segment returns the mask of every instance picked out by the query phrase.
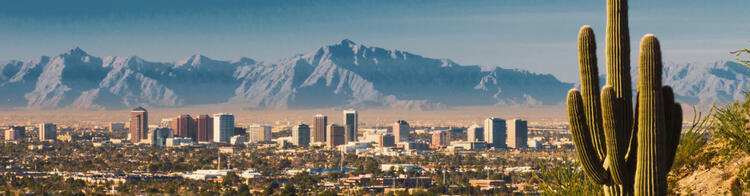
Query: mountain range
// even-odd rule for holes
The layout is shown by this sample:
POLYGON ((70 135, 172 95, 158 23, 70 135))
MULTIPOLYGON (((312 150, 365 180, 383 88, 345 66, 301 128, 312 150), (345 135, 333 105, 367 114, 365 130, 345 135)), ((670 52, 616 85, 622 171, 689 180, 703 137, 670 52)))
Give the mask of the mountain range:
MULTIPOLYGON (((202 55, 193 55, 179 62, 151 62, 135 56, 125 57, 116 56, 94 57, 77 47, 54 57, 44 56, 27 61, 12 61, 0 64, 0 108, 19 108, 42 109, 69 108, 92 110, 132 108, 136 106, 157 107, 172 107, 213 104, 233 104, 246 109, 294 109, 340 107, 366 108, 371 107, 383 107, 413 109, 431 109, 464 106, 488 106, 501 104, 558 105, 564 102, 566 92, 576 84, 560 81, 552 75, 532 73, 524 70, 503 68, 494 66, 460 65, 450 60, 427 58, 404 51, 370 47, 346 39, 339 43, 322 47, 312 52, 271 62, 261 62, 245 57, 229 61, 215 60, 202 55)), ((665 83, 673 85, 679 100, 689 104, 710 103, 715 99, 724 102, 743 96, 738 88, 748 86, 748 72, 733 62, 723 61, 706 65, 690 64, 665 64, 665 83)))

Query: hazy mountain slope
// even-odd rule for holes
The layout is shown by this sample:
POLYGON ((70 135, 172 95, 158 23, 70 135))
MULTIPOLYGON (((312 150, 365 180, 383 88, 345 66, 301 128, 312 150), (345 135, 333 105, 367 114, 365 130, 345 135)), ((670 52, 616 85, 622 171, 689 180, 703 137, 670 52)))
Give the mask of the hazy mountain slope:
POLYGON ((35 88, 30 92, 25 94, 29 107, 50 108, 56 107, 62 105, 71 105, 77 97, 82 94, 85 90, 96 88, 108 69, 102 66, 101 59, 89 55, 79 48, 75 48, 66 53, 51 58, 44 66, 41 73, 37 78, 35 88))
MULTIPOLYGON (((709 63, 688 63, 682 64, 669 62, 664 64, 663 76, 662 80, 664 85, 670 85, 674 90, 677 100, 684 104, 693 105, 710 106, 715 100, 717 104, 724 104, 744 98, 742 89, 747 90, 750 84, 750 70, 732 61, 718 61, 709 63)), ((633 76, 633 89, 635 89, 637 80, 637 68, 632 68, 631 73, 633 76)))
POLYGON ((727 61, 718 61, 718 62, 699 64, 695 63, 685 64, 669 64, 665 65, 664 78, 664 83, 673 86, 679 99, 685 103, 692 104, 706 105, 710 104, 715 100, 720 104, 724 104, 735 100, 739 100, 744 97, 742 89, 747 90, 750 84, 750 71, 747 67, 742 67, 735 62, 727 61))
MULTIPOLYGON (((721 105, 744 98, 743 90, 750 90, 750 69, 739 65, 738 63, 730 61, 718 61, 709 63, 683 63, 665 62, 662 74, 662 81, 664 85, 668 85, 672 87, 675 93, 677 101, 689 105, 696 105, 704 109, 711 106, 715 100, 717 105, 721 105)), ((638 71, 637 67, 631 67, 633 95, 635 96, 637 85, 638 71)), ((601 87, 605 85, 606 75, 601 75, 599 79, 601 87)), ((580 88, 580 84, 576 84, 576 88, 580 88)))
POLYGON ((560 104, 572 84, 561 82, 550 75, 535 74, 525 71, 483 66, 463 66, 446 59, 432 59, 402 51, 365 46, 348 40, 344 40, 339 43, 323 47, 304 55, 299 55, 273 62, 259 62, 246 58, 229 61, 216 60, 200 55, 194 55, 175 63, 150 62, 136 57, 94 57, 77 48, 55 57, 44 57, 26 62, 13 61, 0 65, 0 89, 7 93, 0 94, 0 107, 54 108, 69 107, 85 109, 117 109, 143 105, 151 107, 172 107, 185 105, 231 103, 248 109, 277 108, 368 107, 390 107, 416 109, 424 109, 474 105, 515 104, 560 104))
POLYGON ((320 48, 311 53, 282 60, 278 62, 240 68, 235 76, 242 79, 243 83, 237 90, 232 102, 245 104, 250 108, 298 108, 344 106, 356 107, 367 106, 381 106, 424 109, 455 106, 474 105, 490 105, 501 103, 557 104, 561 102, 566 91, 573 85, 561 82, 550 75, 533 74, 525 71, 496 68, 485 71, 479 66, 462 66, 448 60, 432 59, 397 50, 389 50, 357 44, 349 40, 343 40, 341 43, 320 48))
POLYGON ((29 102, 24 95, 36 86, 37 78, 42 74, 43 65, 49 61, 49 57, 44 56, 27 62, 16 61, 12 61, 6 64, 0 64, 0 89, 2 89, 1 97, 0 101, 0 105, 8 107, 13 107, 24 106, 29 102))

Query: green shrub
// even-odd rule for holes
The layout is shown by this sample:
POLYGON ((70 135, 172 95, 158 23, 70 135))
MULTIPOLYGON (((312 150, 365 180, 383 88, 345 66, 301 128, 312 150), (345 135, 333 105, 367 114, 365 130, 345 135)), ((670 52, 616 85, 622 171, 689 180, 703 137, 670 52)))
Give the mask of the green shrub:
POLYGON ((699 150, 705 146, 708 141, 707 131, 712 125, 710 118, 713 110, 709 110, 706 116, 704 116, 693 107, 694 114, 691 126, 682 133, 677 151, 675 155, 675 160, 672 166, 673 169, 677 169, 681 168, 687 164, 694 165, 696 157, 699 155, 699 150))
POLYGON ((728 104, 721 108, 714 107, 716 112, 714 115, 716 128, 715 133, 716 138, 721 140, 722 142, 726 142, 727 146, 730 150, 740 150, 750 155, 750 133, 746 128, 746 126, 750 120, 748 114, 750 114, 748 98, 750 98, 750 93, 746 92, 744 101, 737 100, 737 101, 728 104))
POLYGON ((575 163, 566 163, 561 162, 548 165, 542 165, 540 171, 535 179, 539 181, 539 189, 542 195, 602 195, 602 186, 597 185, 585 178, 583 171, 577 168, 575 163))

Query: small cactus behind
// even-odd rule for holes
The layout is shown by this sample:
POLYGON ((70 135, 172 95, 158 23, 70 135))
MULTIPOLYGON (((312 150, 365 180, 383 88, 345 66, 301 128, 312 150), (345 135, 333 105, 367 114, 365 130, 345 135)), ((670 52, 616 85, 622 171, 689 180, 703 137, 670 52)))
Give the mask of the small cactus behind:
POLYGON ((682 111, 679 103, 675 102, 671 87, 661 85, 662 65, 660 46, 657 38, 650 34, 642 37, 639 55, 639 74, 635 108, 634 112, 631 84, 629 40, 627 18, 627 0, 607 0, 607 43, 606 47, 607 79, 606 85, 599 91, 595 36, 590 26, 583 26, 580 31, 578 40, 579 60, 581 79, 581 90, 572 89, 568 94, 567 105, 572 136, 578 156, 585 174, 592 181, 603 186, 606 195, 666 195, 667 191, 666 177, 672 164, 679 140, 682 120, 682 111))

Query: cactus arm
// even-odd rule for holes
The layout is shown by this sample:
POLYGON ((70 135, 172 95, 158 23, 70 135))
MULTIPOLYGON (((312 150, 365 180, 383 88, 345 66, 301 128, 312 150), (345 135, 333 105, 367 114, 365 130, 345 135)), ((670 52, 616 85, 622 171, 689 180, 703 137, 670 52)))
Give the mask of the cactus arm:
POLYGON ((648 34, 641 40, 641 48, 639 54, 639 77, 638 90, 640 94, 638 99, 640 103, 638 110, 639 116, 638 122, 639 126, 638 137, 638 150, 636 171, 634 187, 635 195, 666 195, 666 179, 662 166, 667 159, 663 156, 665 148, 666 137, 664 109, 661 85, 661 74, 662 69, 660 47, 657 39, 652 34, 648 34))
MULTIPOLYGON (((662 96, 663 102, 663 111, 665 125, 664 134, 665 142, 664 149, 659 151, 662 153, 660 156, 667 157, 671 152, 672 141, 671 136, 673 135, 672 130, 673 130, 671 120, 675 116, 672 116, 673 109, 674 103, 674 98, 673 89, 669 86, 666 85, 661 87, 662 96)), ((669 168, 667 158, 662 162, 660 171, 666 172, 665 169, 668 171, 669 168)))
POLYGON ((585 119, 583 103, 582 97, 579 91, 573 88, 568 94, 567 105, 568 114, 571 130, 571 134, 578 157, 579 162, 582 164, 584 172, 594 183, 601 184, 608 182, 609 178, 609 173, 604 170, 601 159, 599 159, 596 150, 594 149, 585 119))
POLYGON ((679 103, 674 103, 671 109, 670 115, 666 115, 670 117, 668 121, 668 127, 667 131, 669 134, 666 139, 667 139, 667 148, 666 146, 667 153, 665 154, 667 159, 664 166, 665 176, 671 168, 674 161, 677 148, 679 144, 682 127, 682 118, 683 116, 682 109, 679 103))
MULTIPOLYGON (((629 137, 629 144, 628 151, 625 157, 631 176, 633 176, 635 171, 636 166, 638 142, 637 138, 638 132, 638 112, 634 112, 632 130, 629 137)), ((640 93, 636 91, 635 110, 638 110, 639 106, 639 103, 638 98, 640 95, 640 93)))
POLYGON ((630 63, 630 55, 629 36, 627 0, 607 0, 607 14, 606 47, 607 77, 607 85, 613 86, 617 98, 628 103, 632 102, 631 98, 630 63), (627 100, 622 98, 628 98, 627 100))
POLYGON ((616 123, 615 115, 615 105, 616 99, 613 87, 608 85, 602 89, 602 108, 603 124, 606 138, 608 167, 613 182, 618 185, 631 184, 630 177, 630 173, 625 161, 625 157, 627 150, 627 142, 618 141, 618 139, 625 138, 629 136, 622 137, 615 131, 622 128, 615 127, 623 125, 616 123), (624 142, 625 146, 622 145, 624 142))
POLYGON ((596 51, 595 35, 591 27, 585 24, 580 30, 578 40, 579 60, 579 64, 581 80, 581 94, 583 99, 583 103, 586 123, 588 126, 588 130, 592 139, 592 144, 597 153, 597 155, 600 160, 604 160, 606 157, 605 136, 602 129, 602 115, 600 103, 599 88, 599 81, 596 51))
POLYGON ((630 45, 628 21, 628 7, 627 0, 607 0, 606 48, 607 76, 606 85, 612 86, 616 97, 615 107, 616 131, 620 148, 625 148, 628 144, 628 138, 632 130, 633 118, 631 77, 630 74, 630 45))

